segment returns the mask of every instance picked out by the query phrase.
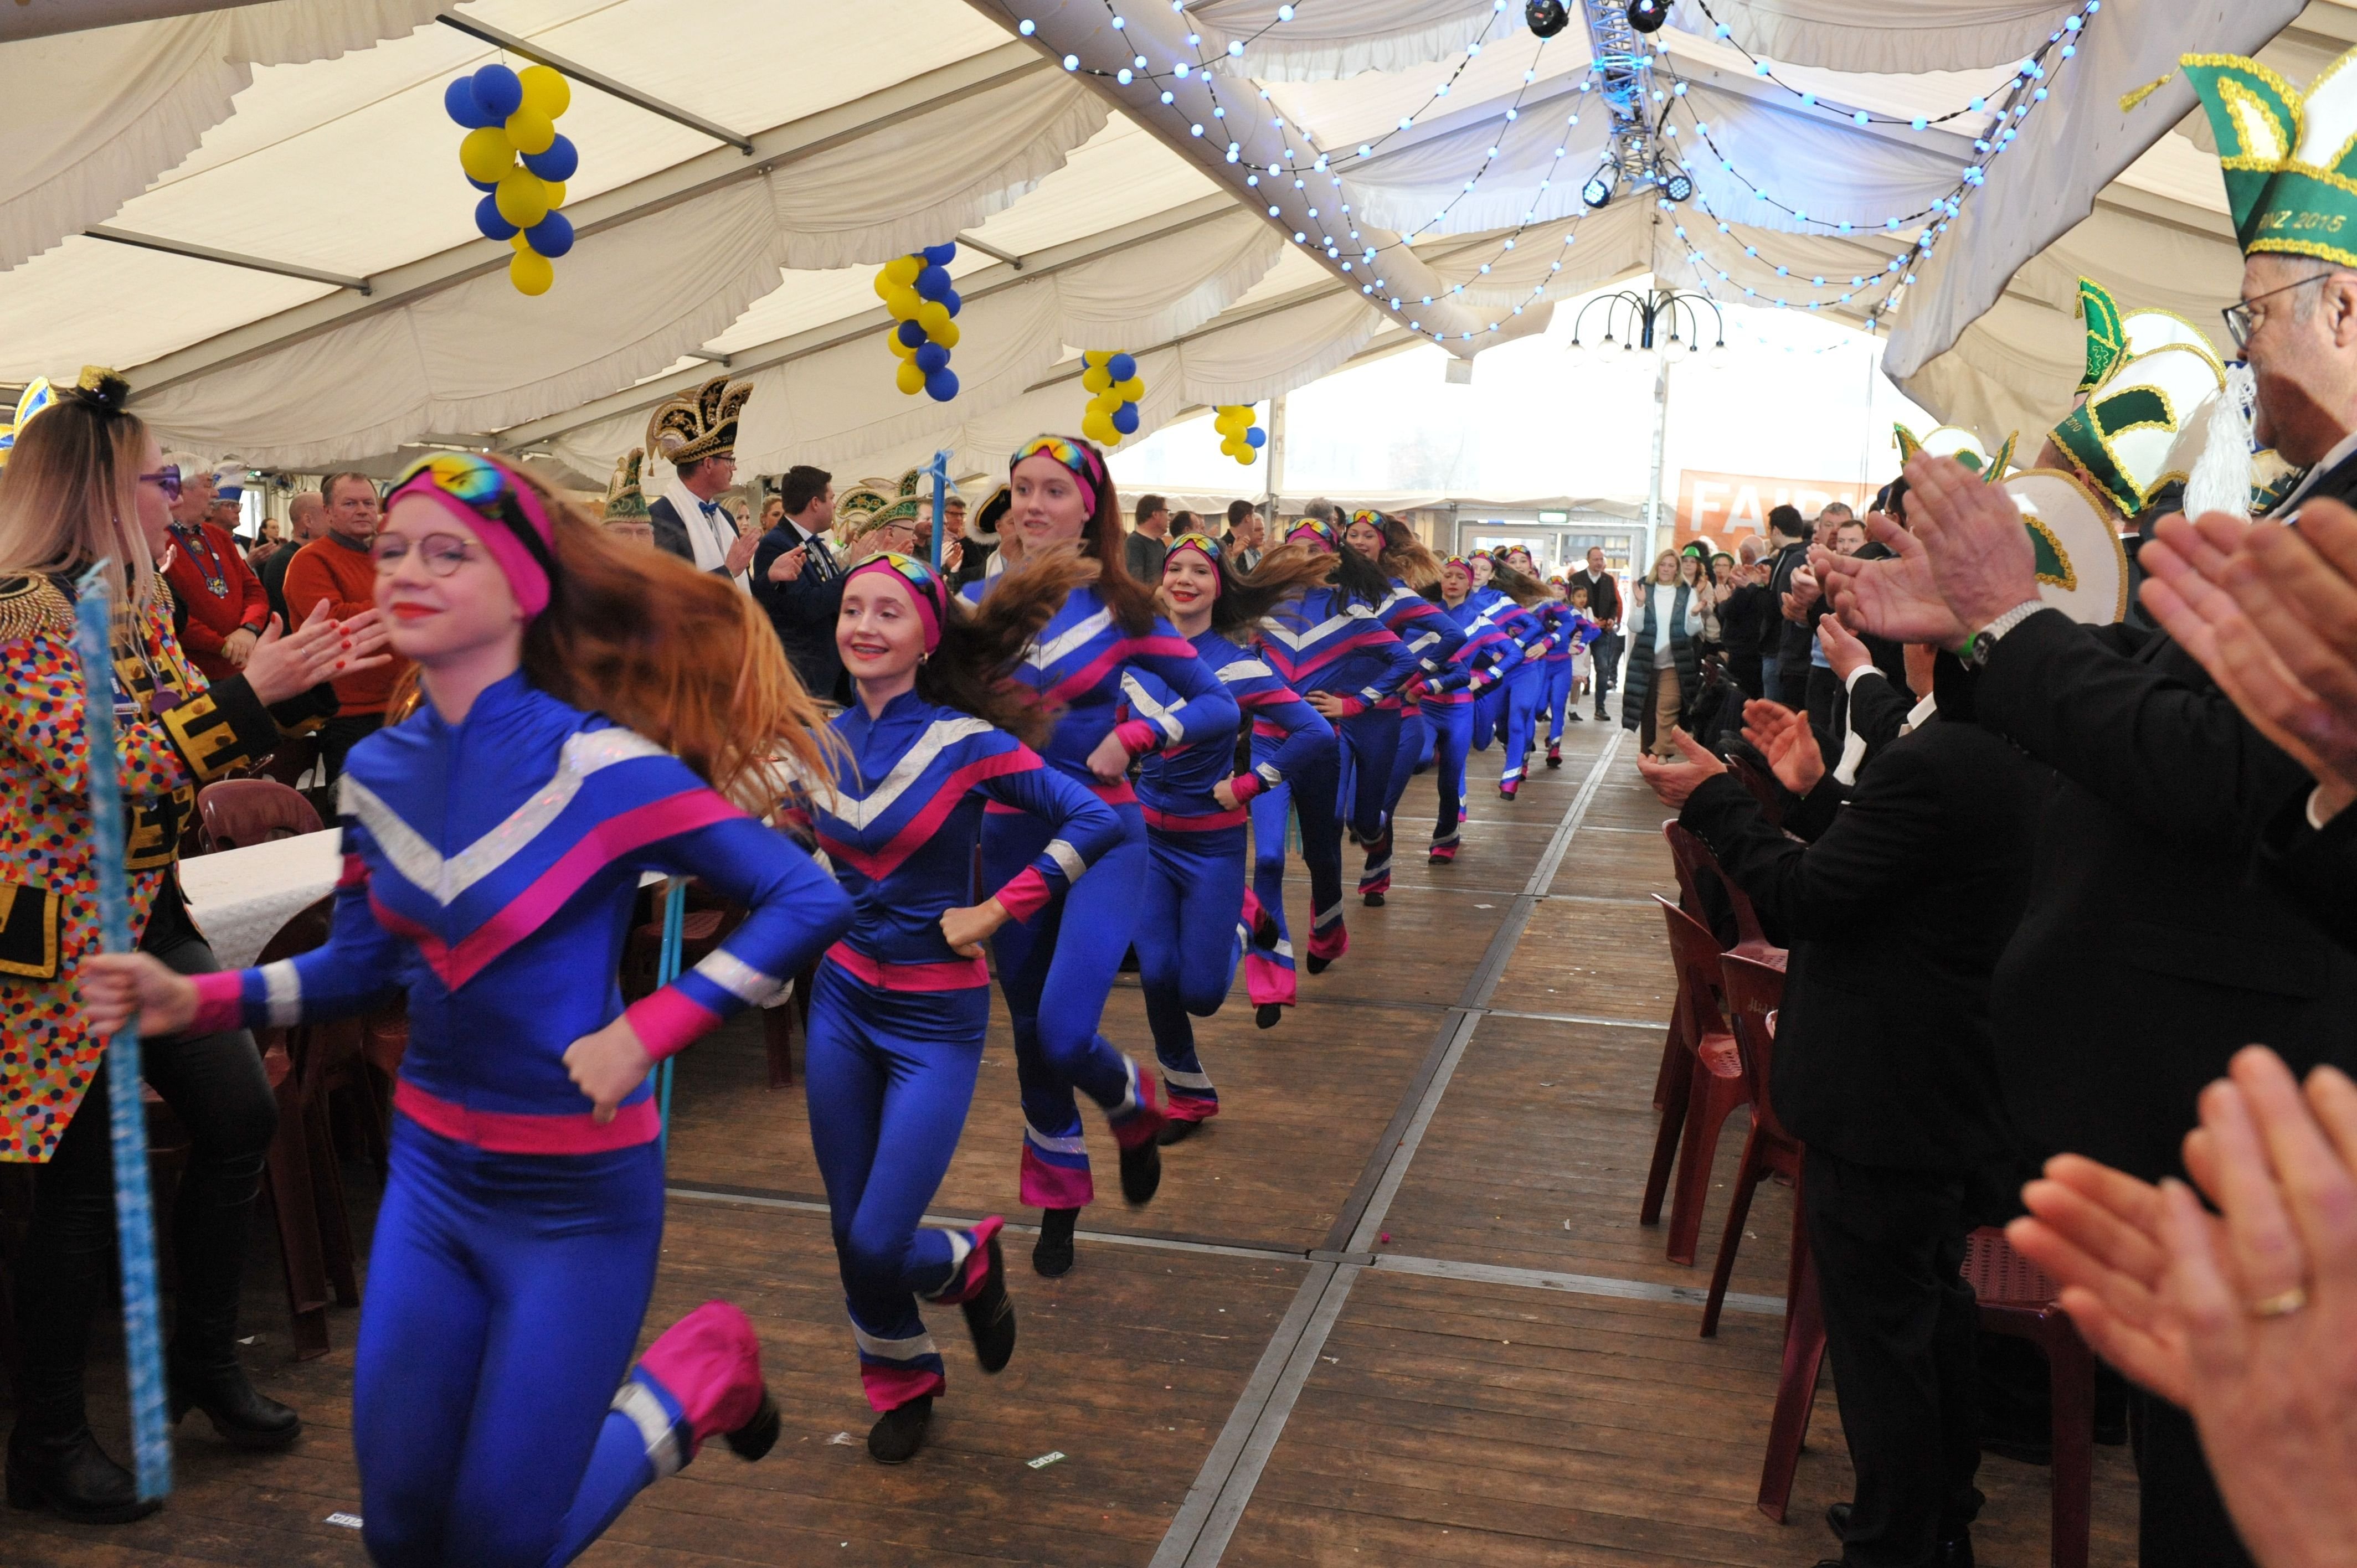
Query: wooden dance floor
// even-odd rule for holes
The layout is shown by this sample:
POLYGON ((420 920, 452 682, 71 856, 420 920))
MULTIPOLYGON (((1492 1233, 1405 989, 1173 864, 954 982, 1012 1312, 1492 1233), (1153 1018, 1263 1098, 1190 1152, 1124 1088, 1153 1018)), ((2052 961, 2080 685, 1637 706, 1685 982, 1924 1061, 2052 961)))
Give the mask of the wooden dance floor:
MULTIPOLYGON (((777 1451, 748 1467, 719 1447, 638 1500, 585 1564, 1031 1564, 1175 1568, 1314 1564, 1806 1564, 1837 1551, 1820 1516, 1850 1485, 1828 1374, 1785 1527, 1753 1507, 1777 1370, 1791 1196, 1771 1186, 1755 1205, 1720 1337, 1695 1334, 1743 1123, 1728 1126, 1698 1268, 1666 1263, 1662 1232, 1635 1220, 1655 1122, 1648 1104, 1673 989, 1661 917, 1646 895, 1673 888, 1657 805, 1632 768, 1633 739, 1590 720, 1571 731, 1561 771, 1539 770, 1513 806, 1495 797, 1496 750, 1474 757, 1474 818, 1453 867, 1423 864, 1433 784, 1415 780, 1389 907, 1349 906, 1351 949, 1275 1030, 1258 1032, 1242 990, 1198 1035, 1224 1112, 1203 1135, 1168 1151, 1162 1197, 1144 1212, 1120 1205, 1102 1127, 1091 1117, 1106 1199, 1085 1212, 1077 1268, 1055 1283, 1030 1273, 1028 1232, 1009 1233, 1021 1345, 1004 1375, 980 1376, 953 1310, 932 1316, 951 1378, 925 1452, 905 1468, 875 1466, 799 1089, 766 1091, 758 1027, 743 1020, 682 1058, 670 1165, 673 1197, 651 1325, 716 1295, 753 1316, 787 1424, 777 1451)), ((335 1353, 292 1363, 274 1257, 259 1247, 245 1312, 257 1381, 307 1416, 307 1436, 288 1456, 238 1455, 191 1418, 178 1450, 180 1488, 162 1515, 127 1529, 83 1530, 23 1512, 0 1520, 0 1562, 11 1566, 362 1563, 358 1533, 328 1520, 361 1510, 349 1433, 352 1313, 334 1314, 335 1353)), ((1014 1208, 1020 1121, 1004 1021, 995 1027, 971 1122, 935 1211, 946 1219, 1014 1208)), ((1982 1564, 2022 1568, 2047 1562, 2047 1472, 1990 1456, 1975 1544, 1982 1564)), ((2094 1563, 2133 1562, 2135 1487, 2124 1448, 2097 1449, 2094 1563)), ((118 1350, 103 1348, 91 1378, 102 1435, 124 1456, 118 1350)), ((1150 1058, 1139 993, 1125 983, 1105 1015, 1114 1040, 1150 1058)), ((1307 932, 1306 884, 1295 876, 1290 925, 1307 932)), ((364 1229, 371 1199, 356 1168, 354 1203, 364 1229)))

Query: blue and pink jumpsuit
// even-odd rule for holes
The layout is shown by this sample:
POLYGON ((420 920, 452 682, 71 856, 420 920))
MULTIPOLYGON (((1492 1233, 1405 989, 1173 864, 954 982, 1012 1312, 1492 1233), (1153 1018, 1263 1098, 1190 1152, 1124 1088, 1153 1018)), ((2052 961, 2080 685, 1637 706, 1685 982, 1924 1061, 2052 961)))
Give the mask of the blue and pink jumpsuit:
POLYGON ((994 894, 1015 918, 1032 917, 1123 839, 1114 810, 1004 732, 964 712, 928 703, 912 691, 898 695, 874 718, 856 703, 831 726, 844 749, 834 757, 833 788, 808 790, 811 828, 855 910, 850 929, 819 965, 810 1015, 807 1078, 812 1138, 823 1177, 863 1387, 879 1412, 943 1391, 943 1361, 920 1316, 920 1300, 955 1305, 982 1288, 996 1216, 971 1230, 920 1228, 959 1142, 973 1096, 990 1012, 986 963, 951 950, 939 923, 944 911, 982 901, 973 885, 973 854, 986 804, 1020 812, 1049 833, 1048 844, 994 894))
MULTIPOLYGON (((1331 765, 1336 745, 1331 725, 1280 681, 1257 654, 1208 629, 1190 641, 1242 711, 1279 733, 1273 750, 1233 783, 1238 806, 1222 808, 1211 790, 1231 776, 1234 749, 1225 741, 1168 747, 1145 758, 1137 786, 1150 853, 1145 908, 1135 938, 1146 1004, 1172 1119, 1201 1121, 1218 1113, 1218 1094, 1196 1053, 1190 1017, 1210 1017, 1221 1008, 1232 983, 1240 949, 1246 956, 1248 989, 1254 1002, 1291 1002, 1294 993, 1289 944, 1265 950, 1248 940, 1259 909, 1246 886, 1245 828, 1252 800, 1308 768, 1331 765)), ((1174 706, 1169 692, 1151 674, 1133 671, 1123 678, 1130 713, 1157 722, 1174 706)))
POLYGON ((1523 660, 1521 648, 1469 596, 1459 606, 1444 609, 1464 636, 1447 672, 1427 682, 1423 707, 1434 730, 1438 814, 1429 854, 1433 861, 1452 862, 1460 843, 1460 823, 1466 814, 1466 768, 1480 705, 1523 660))
POLYGON ((1538 614, 1501 594, 1487 611, 1492 623, 1515 641, 1523 656, 1505 674, 1501 739, 1504 757, 1499 786, 1501 795, 1510 800, 1517 795, 1535 738, 1537 713, 1545 682, 1544 658, 1553 640, 1552 629, 1538 614))
MULTIPOLYGON (((1321 967, 1345 953, 1349 942, 1342 910, 1341 848, 1344 800, 1353 838, 1369 845, 1381 840, 1384 827, 1384 800, 1398 743, 1399 712, 1383 706, 1418 670, 1416 655, 1377 617, 1376 608, 1329 585, 1309 588, 1295 607, 1264 623, 1259 650, 1284 685, 1306 697, 1319 691, 1340 696, 1349 711, 1335 725, 1341 742, 1340 768, 1316 763, 1252 800, 1255 897, 1284 932, 1285 823, 1288 803, 1299 819, 1302 855, 1311 881, 1312 927, 1308 955, 1321 967)), ((1255 722, 1253 739, 1254 764, 1273 755, 1284 737, 1277 726, 1255 722)))
POLYGON ((1542 607, 1540 613, 1549 622, 1553 637, 1544 661, 1545 681, 1541 706, 1548 717, 1548 757, 1551 764, 1559 761, 1561 740, 1570 703, 1575 653, 1601 636, 1601 628, 1594 620, 1565 602, 1553 602, 1542 607))
POLYGON ((1366 863, 1358 883, 1361 896, 1389 892, 1397 808, 1416 768, 1428 765, 1435 752, 1436 736, 1421 707, 1426 682, 1443 675, 1464 639, 1464 633, 1440 606, 1394 576, 1385 601, 1377 607, 1377 615, 1417 660, 1419 671, 1387 705, 1397 705, 1401 713, 1401 729, 1384 802, 1383 828, 1380 839, 1367 846, 1366 863))
MULTIPOLYGON (((1093 1186, 1074 1090, 1086 1093, 1104 1110, 1117 1142, 1127 1147, 1156 1136, 1164 1120, 1151 1080, 1098 1032, 1103 1010, 1145 901, 1148 854, 1144 819, 1128 780, 1103 785, 1088 770, 1087 758, 1115 725, 1124 672, 1141 668, 1168 688, 1180 705, 1163 721, 1135 719, 1118 725, 1123 743, 1133 758, 1163 746, 1232 738, 1237 724, 1236 706, 1189 642, 1158 616, 1142 636, 1125 632, 1093 585, 1075 587, 1013 673, 1058 715, 1044 759, 1113 809, 1122 825, 1121 842, 1069 888, 1058 891, 1030 918, 1005 925, 992 940, 997 972, 1010 1011, 1026 1126, 1020 1174, 1020 1200, 1043 1208, 1076 1208, 1092 1200, 1093 1186)), ((985 886, 1003 886, 1043 853, 1052 852, 1053 831, 1034 816, 995 802, 985 809, 981 837, 985 886)), ((986 583, 962 590, 970 600, 982 598, 986 583)))
POLYGON ((352 1424, 369 1554, 381 1565, 549 1565, 572 1561, 643 1487, 683 1466, 705 1439, 748 1423, 762 1402, 758 1345, 741 1312, 716 1301, 690 1313, 630 1364, 658 1262, 664 1197, 658 1109, 643 1083, 601 1125, 562 1059, 570 1045, 624 1016, 653 1057, 670 1056, 737 1010, 767 999, 845 929, 851 904, 807 854, 723 799, 655 743, 534 689, 520 672, 484 690, 461 724, 446 723, 431 706, 355 746, 341 783, 344 865, 327 946, 264 968, 199 976, 199 1030, 290 1025, 380 1009, 407 993, 409 1043, 396 1084, 390 1178, 378 1216, 358 1343, 352 1424), (642 872, 695 876, 751 911, 721 948, 671 984, 624 1009, 616 979, 642 872))

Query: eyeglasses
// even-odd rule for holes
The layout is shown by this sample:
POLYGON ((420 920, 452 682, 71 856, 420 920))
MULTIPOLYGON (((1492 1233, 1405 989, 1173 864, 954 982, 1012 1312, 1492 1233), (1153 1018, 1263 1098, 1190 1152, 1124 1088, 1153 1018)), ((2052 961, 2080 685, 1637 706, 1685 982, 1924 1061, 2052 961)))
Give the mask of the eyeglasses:
MULTIPOLYGON (((476 551, 469 542, 455 535, 437 532, 425 535, 415 542, 418 554, 428 573, 436 577, 449 577, 466 562, 476 557, 476 551)), ((376 571, 381 575, 395 570, 411 551, 411 541, 404 534, 387 533, 378 535, 370 546, 376 571)))
POLYGON ((178 465, 168 465, 158 471, 138 476, 139 482, 156 484, 167 500, 176 502, 181 499, 183 489, 182 474, 178 465))
POLYGON ((2250 307, 2262 300, 2340 275, 2337 271, 2327 271, 2255 296, 2240 300, 2222 311, 2231 337, 2238 349, 2244 347, 2262 318, 2254 316, 2250 307))

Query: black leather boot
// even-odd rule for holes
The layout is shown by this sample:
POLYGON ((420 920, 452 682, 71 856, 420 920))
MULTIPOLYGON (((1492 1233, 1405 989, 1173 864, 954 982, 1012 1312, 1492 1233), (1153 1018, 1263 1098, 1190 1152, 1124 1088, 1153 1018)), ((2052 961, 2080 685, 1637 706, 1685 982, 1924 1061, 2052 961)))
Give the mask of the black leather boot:
POLYGON ((9 1442, 5 1464, 5 1495, 10 1508, 27 1510, 47 1508, 69 1521, 90 1524, 124 1523, 147 1517, 161 1508, 161 1498, 143 1501, 136 1497, 135 1477, 106 1455, 85 1425, 63 1436, 35 1436, 21 1421, 9 1442))
POLYGON ((1070 1271, 1075 1259, 1073 1235, 1080 1208, 1043 1209, 1039 1235, 1033 1252, 1034 1271, 1045 1277, 1059 1277, 1070 1271))
POLYGON ((297 1412, 260 1393, 234 1359, 199 1370, 176 1352, 167 1367, 170 1388, 169 1416, 176 1424, 191 1408, 202 1411, 221 1438, 233 1446, 248 1450, 274 1451, 290 1447, 301 1434, 302 1423, 297 1412))
POLYGON ((866 1444, 872 1458, 881 1464, 895 1465, 907 1462, 921 1449, 934 1399, 928 1394, 885 1412, 871 1429, 866 1444))

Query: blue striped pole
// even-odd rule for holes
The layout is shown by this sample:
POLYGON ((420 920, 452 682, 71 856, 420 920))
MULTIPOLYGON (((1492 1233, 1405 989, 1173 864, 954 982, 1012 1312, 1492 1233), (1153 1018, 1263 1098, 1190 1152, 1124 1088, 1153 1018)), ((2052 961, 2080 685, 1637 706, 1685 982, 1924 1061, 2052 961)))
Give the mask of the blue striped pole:
POLYGON ((932 480, 932 532, 930 563, 938 572, 942 567, 943 559, 945 520, 945 494, 947 487, 947 468, 951 455, 947 449, 936 451, 928 469, 932 480))
MULTIPOLYGON (((668 985, 678 978, 682 967, 685 878, 673 877, 669 883, 665 904, 657 986, 668 985)), ((663 1161, 667 1164, 668 1128, 673 1078, 673 1058, 666 1058, 657 1068, 659 1111, 663 1161)))
MULTIPOLYGON (((137 1497, 144 1501, 162 1498, 173 1489, 162 1350, 140 1044, 135 1026, 127 1025, 113 1036, 108 1047, 109 1108, 137 1497)), ((89 808, 91 822, 102 950, 119 954, 134 948, 124 862, 124 822, 114 730, 111 596, 101 562, 78 580, 75 647, 83 674, 89 808)))

